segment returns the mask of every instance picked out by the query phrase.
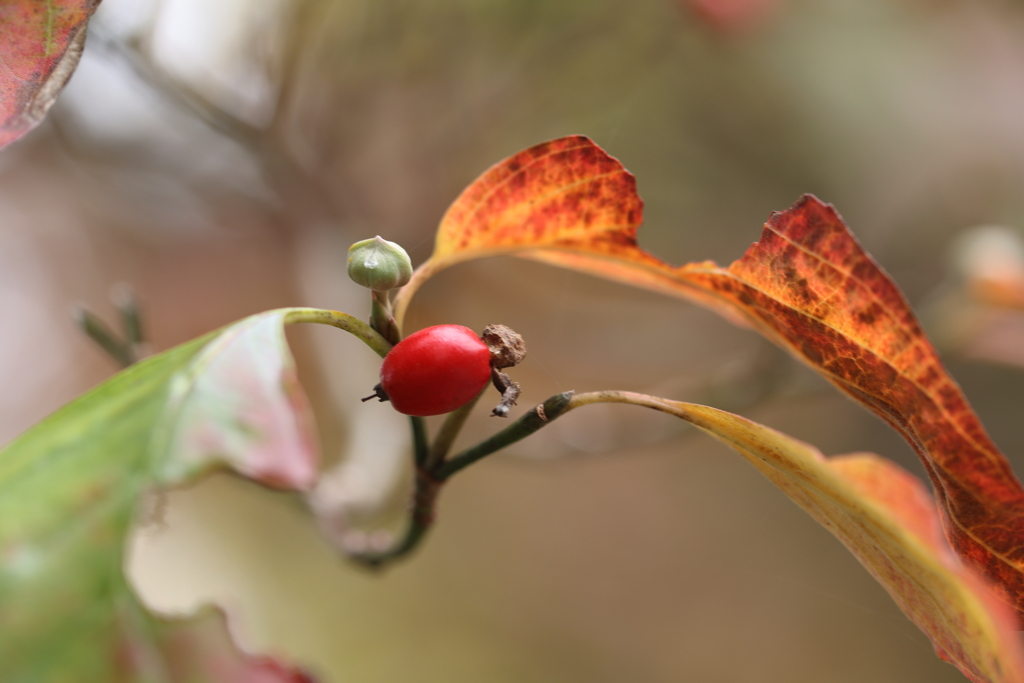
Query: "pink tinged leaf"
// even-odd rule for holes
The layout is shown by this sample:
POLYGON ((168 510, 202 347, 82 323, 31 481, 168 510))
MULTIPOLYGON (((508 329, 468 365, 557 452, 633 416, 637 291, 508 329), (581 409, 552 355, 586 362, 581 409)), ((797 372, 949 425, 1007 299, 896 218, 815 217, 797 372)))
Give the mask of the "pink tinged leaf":
POLYGON ((248 653, 232 634, 222 610, 208 608, 188 620, 167 621, 138 614, 134 621, 145 621, 125 629, 123 640, 117 645, 118 680, 129 681, 162 680, 172 683, 317 683, 312 675, 276 656, 248 653))
POLYGON ((232 326, 205 347, 171 385, 167 408, 153 438, 165 440, 167 451, 161 477, 164 481, 181 481, 219 463, 224 463, 246 476, 271 486, 301 490, 311 489, 317 477, 318 447, 309 402, 298 381, 293 360, 283 332, 285 311, 251 317, 232 326))

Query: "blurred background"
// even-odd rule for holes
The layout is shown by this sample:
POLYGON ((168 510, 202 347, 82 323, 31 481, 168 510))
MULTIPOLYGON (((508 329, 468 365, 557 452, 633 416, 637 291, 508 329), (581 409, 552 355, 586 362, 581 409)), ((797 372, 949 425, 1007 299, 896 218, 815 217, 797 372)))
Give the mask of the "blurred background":
MULTIPOLYGON (((861 241, 903 288, 997 443, 1022 472, 1024 384, 1021 302, 978 284, 1020 281, 1024 216, 1024 7, 1007 0, 103 0, 76 75, 42 127, 0 154, 0 434, 2 443, 118 369, 71 323, 71 306, 80 302, 112 321, 111 286, 130 282, 144 305, 149 341, 159 351, 258 310, 306 304, 367 316, 370 298, 343 275, 347 245, 378 234, 404 245, 418 264, 430 254, 434 229, 450 201, 486 167, 531 144, 572 133, 587 134, 636 174, 647 212, 640 245, 671 264, 710 258, 728 264, 759 236, 763 220, 809 191, 836 205, 861 241)), ((731 451, 669 418, 624 405, 581 410, 455 479, 442 495, 438 523, 419 554, 377 577, 349 567, 327 539, 396 524, 408 478, 405 422, 384 405, 358 402, 376 383, 377 360, 356 341, 328 328, 295 330, 292 341, 319 419, 328 473, 313 502, 338 520, 320 530, 292 499, 224 475, 156 501, 162 512, 135 535, 131 565, 139 590, 154 607, 176 614, 215 598, 238 617, 238 635, 246 644, 291 657, 327 681, 494 681, 923 682, 962 681, 842 546, 731 451)), ((511 374, 523 384, 525 407, 563 390, 628 389, 730 409, 814 444, 827 454, 874 450, 923 475, 910 449, 882 423, 757 337, 687 303, 509 257, 457 266, 431 280, 413 304, 405 332, 436 323, 507 324, 526 337, 530 357, 511 374)), ((462 440, 467 444, 497 429, 483 402, 462 440)))

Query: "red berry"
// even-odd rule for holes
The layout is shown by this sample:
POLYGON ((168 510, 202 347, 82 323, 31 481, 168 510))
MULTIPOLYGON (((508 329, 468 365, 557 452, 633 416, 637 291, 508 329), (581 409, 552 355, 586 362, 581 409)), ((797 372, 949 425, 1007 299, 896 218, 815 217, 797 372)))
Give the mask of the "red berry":
POLYGON ((426 416, 443 414, 459 408, 471 400, 486 386, 491 376, 490 353, 487 345, 470 329, 459 325, 438 325, 415 332, 394 346, 384 359, 381 369, 381 385, 397 412, 413 416, 426 416))

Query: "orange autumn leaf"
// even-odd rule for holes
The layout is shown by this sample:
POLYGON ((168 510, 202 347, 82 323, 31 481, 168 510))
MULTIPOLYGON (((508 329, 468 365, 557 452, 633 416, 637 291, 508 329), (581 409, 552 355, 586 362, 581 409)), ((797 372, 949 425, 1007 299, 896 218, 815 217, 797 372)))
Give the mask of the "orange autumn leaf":
POLYGON ((739 453, 843 543, 890 594, 907 616, 929 636, 939 656, 958 667, 974 683, 1007 683, 1024 681, 1024 655, 1019 645, 1014 612, 973 569, 965 566, 944 540, 938 510, 922 483, 897 465, 874 454, 862 453, 826 458, 809 445, 734 414, 708 407, 626 392, 594 392, 572 396, 569 409, 600 402, 619 402, 647 407, 680 417, 736 449, 739 453))
POLYGON ((5 0, 0 6, 0 76, 0 148, 20 137, 40 122, 70 77, 76 67, 84 45, 88 20, 100 0, 5 0))
POLYGON ((1019 614, 1024 614, 1024 491, 954 381, 949 377, 898 288, 862 248, 833 208, 808 195, 788 210, 771 215, 759 241, 727 269, 709 261, 672 267, 638 248, 635 234, 643 215, 633 176, 586 137, 572 136, 534 146, 492 167, 466 189, 447 212, 439 228, 434 253, 396 298, 396 319, 400 322, 414 291, 434 272, 460 261, 503 253, 532 258, 702 303, 735 321, 751 325, 799 357, 832 382, 886 420, 905 436, 924 462, 944 516, 944 531, 955 549, 990 580, 1002 585, 1019 614))
POLYGON ((874 411, 901 432, 919 454, 936 491, 937 502, 945 514, 945 532, 956 551, 991 580, 1003 586, 1020 615, 1024 612, 1024 491, 954 380, 949 376, 898 288, 861 247, 833 208, 807 195, 789 210, 772 215, 757 243, 727 269, 683 268, 676 270, 690 282, 701 286, 744 314, 757 328, 794 352, 836 385, 874 411))
POLYGON ((625 243, 608 245, 610 250, 629 244, 642 220, 643 203, 636 191, 636 178, 585 136, 569 136, 531 147, 493 166, 462 192, 443 217, 437 233, 434 251, 430 259, 416 270, 410 283, 401 290, 395 302, 395 318, 400 325, 411 296, 425 280, 437 271, 459 262, 522 249, 561 246, 594 254, 604 239, 613 241, 625 239, 625 243))

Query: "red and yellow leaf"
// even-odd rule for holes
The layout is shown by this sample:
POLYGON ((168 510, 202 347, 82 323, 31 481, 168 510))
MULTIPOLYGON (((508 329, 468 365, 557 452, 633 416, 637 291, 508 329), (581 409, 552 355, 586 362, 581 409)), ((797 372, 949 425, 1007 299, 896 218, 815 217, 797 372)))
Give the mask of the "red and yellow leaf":
POLYGON ((70 77, 78 63, 84 45, 88 21, 100 0, 6 0, 0 4, 0 77, 0 148, 20 137, 40 122, 70 77))
POLYGON ((890 461, 865 453, 825 458, 811 446, 739 416, 708 407, 626 392, 593 392, 572 397, 570 409, 595 402, 622 402, 647 407, 681 417, 733 447, 822 525, 835 535, 885 588, 908 617, 929 636, 939 656, 958 667, 971 680, 977 683, 1024 681, 1024 655, 1017 637, 1015 613, 972 568, 965 566, 944 540, 936 505, 920 481, 890 461))
POLYGON ((460 261, 502 253, 528 257, 700 302, 738 322, 749 324, 799 357, 829 380, 889 422, 906 437, 924 462, 944 516, 944 531, 955 549, 990 580, 1002 585, 1019 614, 1024 614, 1024 491, 954 381, 948 376, 899 289, 858 243, 833 208, 808 195, 787 211, 772 214, 760 238, 741 259, 724 269, 711 261, 672 267, 638 248, 635 234, 643 215, 633 176, 586 137, 573 136, 538 145, 497 164, 470 185, 446 213, 438 233, 434 254, 417 272, 395 301, 398 324, 413 293, 431 273, 460 261))
POLYGON ((585 136, 570 136, 531 147, 493 166, 469 186, 448 209, 440 224, 432 257, 415 272, 411 282, 400 291, 395 303, 395 318, 400 324, 412 294, 434 273, 453 264, 486 256, 539 247, 565 248, 588 254, 599 254, 603 247, 614 252, 625 239, 625 245, 634 244, 635 231, 642 221, 643 203, 636 191, 635 177, 585 136))
POLYGON ((760 329, 802 357, 829 380, 873 410, 903 434, 919 454, 931 478, 939 505, 945 513, 945 533, 956 550, 990 579, 1004 586, 1019 613, 1024 614, 1024 490, 954 381, 948 375, 898 288, 858 244, 833 208, 807 196, 788 211, 774 214, 766 225, 761 240, 724 272, 693 273, 690 277, 743 311, 760 329))

